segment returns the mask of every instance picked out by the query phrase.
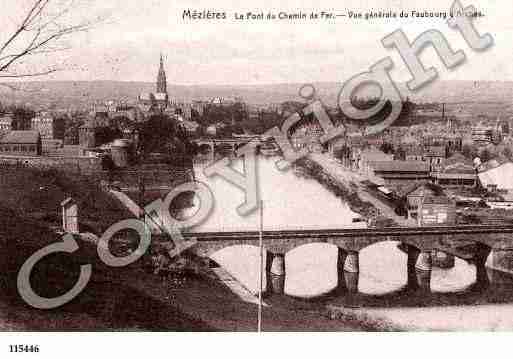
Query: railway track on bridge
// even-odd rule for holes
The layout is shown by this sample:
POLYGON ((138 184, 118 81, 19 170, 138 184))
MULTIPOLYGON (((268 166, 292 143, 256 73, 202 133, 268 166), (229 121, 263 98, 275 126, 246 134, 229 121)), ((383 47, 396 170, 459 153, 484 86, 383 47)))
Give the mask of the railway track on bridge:
MULTIPOLYGON (((398 237, 403 236, 426 235, 486 234, 513 233, 513 225, 464 225, 462 226, 444 226, 422 227, 394 227, 375 229, 333 229, 311 230, 267 230, 262 232, 262 236, 264 240, 278 239, 283 238, 291 239, 312 238, 324 239, 336 237, 386 237, 391 236, 398 237)), ((260 235, 259 231, 233 231, 229 232, 191 232, 182 234, 187 238, 194 238, 199 241, 247 240, 258 240, 260 235)))

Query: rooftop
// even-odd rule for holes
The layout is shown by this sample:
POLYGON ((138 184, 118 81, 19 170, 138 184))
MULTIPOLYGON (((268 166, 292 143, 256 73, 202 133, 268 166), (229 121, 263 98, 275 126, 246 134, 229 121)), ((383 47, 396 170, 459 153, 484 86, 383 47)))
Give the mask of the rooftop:
POLYGON ((445 157, 445 147, 443 146, 428 146, 430 147, 426 148, 424 155, 428 157, 445 157))
POLYGON ((404 161, 392 160, 394 161, 389 161, 369 162, 370 166, 376 171, 383 172, 429 172, 430 168, 429 163, 421 161, 404 161))
POLYGON ((426 196, 423 201, 423 204, 450 204, 452 203, 450 199, 448 197, 444 196, 426 196))
POLYGON ((462 154, 460 153, 456 153, 451 156, 445 160, 445 166, 447 167, 452 165, 459 164, 467 165, 473 167, 473 161, 467 158, 462 154))
POLYGON ((141 93, 139 96, 139 100, 144 101, 152 101, 154 97, 152 93, 141 93))
POLYGON ((37 131, 21 131, 15 130, 17 131, 12 131, 4 136, 1 140, 0 138, 0 143, 17 143, 30 144, 37 143, 39 139, 39 132, 37 131))
POLYGON ((406 152, 406 156, 421 156, 424 154, 424 150, 422 147, 418 146, 415 146, 411 147, 407 147, 405 151, 406 152))
POLYGON ((154 95, 154 99, 157 101, 167 101, 168 97, 169 96, 165 93, 155 93, 154 95))
POLYGON ((13 116, 11 115, 5 115, 0 117, 0 122, 5 123, 12 123, 13 121, 13 116))

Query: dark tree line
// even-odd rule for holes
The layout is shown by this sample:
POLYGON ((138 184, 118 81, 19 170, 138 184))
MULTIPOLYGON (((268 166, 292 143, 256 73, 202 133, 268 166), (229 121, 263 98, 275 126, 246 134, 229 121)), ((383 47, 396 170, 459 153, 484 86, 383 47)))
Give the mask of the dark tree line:
POLYGON ((191 142, 184 128, 172 120, 168 116, 162 115, 153 115, 145 122, 139 125, 136 130, 138 135, 137 149, 136 151, 141 161, 148 159, 153 154, 161 154, 166 162, 173 163, 189 162, 198 150, 197 146, 191 142))

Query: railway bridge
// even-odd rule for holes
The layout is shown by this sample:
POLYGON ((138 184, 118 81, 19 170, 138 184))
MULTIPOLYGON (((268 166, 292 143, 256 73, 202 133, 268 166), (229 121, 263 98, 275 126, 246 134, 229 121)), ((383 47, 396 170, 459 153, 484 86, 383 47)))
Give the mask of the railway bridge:
POLYGON ((229 147, 231 152, 235 157, 237 149, 248 143, 253 140, 260 140, 261 136, 242 136, 244 137, 224 138, 203 138, 195 139, 191 140, 199 146, 208 146, 209 150, 209 154, 214 157, 216 149, 220 147, 229 147))
MULTIPOLYGON (((485 263, 495 269, 505 271, 513 271, 513 225, 460 225, 458 226, 409 227, 392 227, 377 229, 342 229, 263 231, 261 235, 267 259, 266 270, 271 279, 273 291, 282 292, 285 275, 285 253, 297 247, 312 243, 328 243, 338 248, 339 252, 338 268, 339 272, 339 283, 343 282, 349 291, 357 290, 359 267, 359 253, 363 248, 382 241, 396 241, 400 243, 399 248, 407 254, 408 280, 413 286, 429 289, 430 275, 433 265, 442 264, 438 261, 454 261, 454 256, 476 265, 476 281, 487 281, 485 263)), ((244 232, 219 232, 185 233, 183 237, 198 241, 191 249, 197 256, 207 257, 224 248, 235 245, 246 245, 259 246, 260 231, 246 231, 244 232)))

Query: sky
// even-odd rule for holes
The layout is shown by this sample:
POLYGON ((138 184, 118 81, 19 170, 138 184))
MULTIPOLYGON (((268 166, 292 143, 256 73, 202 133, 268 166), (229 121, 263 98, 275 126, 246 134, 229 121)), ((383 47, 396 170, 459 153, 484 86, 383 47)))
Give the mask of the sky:
MULTIPOLYGON (((65 69, 44 79, 65 80, 96 80, 155 81, 160 53, 164 54, 169 84, 181 85, 299 83, 330 81, 342 82, 363 71, 386 56, 390 56, 394 61, 395 67, 391 74, 395 81, 403 81, 409 78, 407 70, 396 51, 384 48, 380 39, 399 28, 412 40, 425 30, 436 29, 444 34, 454 49, 463 49, 469 60, 454 71, 445 70, 432 49, 426 49, 421 56, 425 62, 438 68, 442 80, 513 80, 513 51, 509 45, 513 27, 511 20, 513 5, 510 1, 474 1, 475 5, 487 15, 474 23, 480 33, 488 32, 494 37, 495 45, 485 52, 476 53, 471 50, 458 32, 449 28, 444 20, 404 19, 366 21, 340 17, 334 20, 299 21, 279 20, 235 20, 235 14, 267 12, 306 13, 324 11, 338 13, 377 11, 447 11, 453 1, 441 0, 271 0, 249 1, 215 0, 74 0, 80 2, 70 21, 100 16, 108 18, 89 32, 76 35, 69 40, 70 50, 32 59, 35 66, 46 61, 55 62, 65 69), (227 12, 227 20, 183 20, 182 13, 187 10, 227 12)), ((13 25, 22 14, 23 6, 35 0, 1 0, 12 5, 0 15, 0 21, 8 19, 13 25)), ((470 1, 463 1, 464 6, 471 5, 470 1)))

